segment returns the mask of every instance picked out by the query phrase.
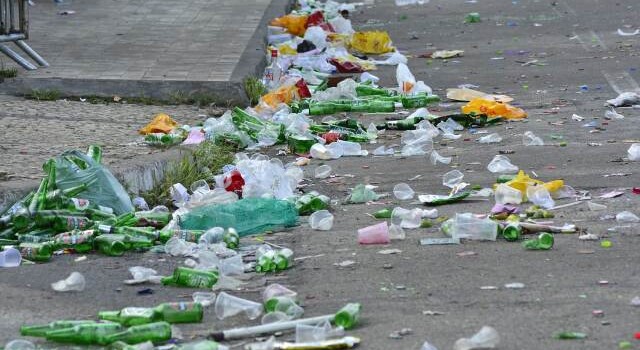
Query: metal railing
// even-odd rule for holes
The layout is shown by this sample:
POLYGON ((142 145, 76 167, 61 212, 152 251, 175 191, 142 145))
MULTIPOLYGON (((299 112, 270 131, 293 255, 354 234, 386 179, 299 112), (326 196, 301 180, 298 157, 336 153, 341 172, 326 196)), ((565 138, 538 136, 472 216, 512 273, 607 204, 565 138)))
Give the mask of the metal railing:
POLYGON ((25 59, 4 43, 10 42, 14 42, 16 46, 26 53, 30 57, 39 65, 44 67, 48 67, 48 63, 34 50, 26 44, 25 40, 27 40, 29 35, 29 18, 28 14, 29 8, 28 0, 0 0, 0 52, 5 54, 25 69, 30 70, 34 70, 38 68, 29 61, 25 59))

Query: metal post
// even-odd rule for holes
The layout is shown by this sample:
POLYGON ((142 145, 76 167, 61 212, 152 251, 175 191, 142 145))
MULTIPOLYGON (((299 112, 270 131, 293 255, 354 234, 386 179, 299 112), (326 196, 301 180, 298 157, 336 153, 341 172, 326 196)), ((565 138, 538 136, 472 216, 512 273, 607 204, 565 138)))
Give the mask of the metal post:
POLYGON ((0 44, 0 51, 12 59, 17 63, 24 68, 28 70, 35 70, 38 68, 30 62, 26 60, 14 51, 5 45, 4 44, 0 44))
POLYGON ((14 41, 16 42, 14 43, 42 67, 49 67, 49 66, 48 62, 41 57, 38 53, 29 46, 28 46, 26 42, 22 40, 14 41))

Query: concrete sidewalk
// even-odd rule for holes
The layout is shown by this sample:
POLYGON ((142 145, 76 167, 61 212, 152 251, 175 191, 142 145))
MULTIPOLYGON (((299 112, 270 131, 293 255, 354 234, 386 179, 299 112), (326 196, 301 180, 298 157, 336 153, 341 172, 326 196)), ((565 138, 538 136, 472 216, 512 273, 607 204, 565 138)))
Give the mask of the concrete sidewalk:
MULTIPOLYGON (((166 98, 176 92, 188 93, 201 92, 215 95, 221 101, 243 102, 245 98, 241 82, 246 75, 260 72, 264 61, 262 51, 266 28, 265 21, 283 13, 288 0, 259 0, 234 2, 222 0, 185 0, 181 1, 141 0, 102 1, 98 0, 74 1, 68 6, 59 9, 52 0, 43 0, 30 7, 30 39, 28 43, 50 63, 50 67, 27 72, 21 69, 17 79, 10 79, 0 84, 0 92, 23 94, 33 89, 56 89, 67 95, 83 96, 94 95, 146 96, 156 98, 166 98), (60 15, 59 10, 74 10, 74 14, 60 15)), ((14 65, 8 58, 3 57, 4 62, 14 65)))

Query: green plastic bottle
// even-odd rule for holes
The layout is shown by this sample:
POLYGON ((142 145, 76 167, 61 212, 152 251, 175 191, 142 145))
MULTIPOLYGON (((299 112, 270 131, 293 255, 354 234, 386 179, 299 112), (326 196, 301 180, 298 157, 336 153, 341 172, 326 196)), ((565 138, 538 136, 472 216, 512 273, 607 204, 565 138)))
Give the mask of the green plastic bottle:
POLYGON ((92 323, 90 324, 81 324, 68 328, 46 332, 45 336, 47 340, 62 343, 69 343, 81 345, 90 345, 94 344, 103 345, 109 344, 108 336, 121 332, 124 328, 119 323, 92 323))
POLYGON ((20 243, 18 248, 23 258, 29 260, 39 262, 45 262, 50 260, 52 256, 53 250, 53 246, 51 242, 46 242, 42 243, 20 243))
POLYGON ((127 307, 119 311, 101 311, 98 315, 99 319, 103 320, 116 322, 128 327, 162 321, 170 323, 197 323, 202 321, 203 315, 203 308, 200 303, 188 302, 177 302, 175 303, 163 303, 154 308, 127 307))
POLYGON ((154 343, 158 343, 168 341, 171 337, 171 325, 166 322, 155 322, 155 323, 133 326, 126 330, 114 334, 108 335, 105 339, 108 344, 118 341, 121 341, 128 344, 136 344, 150 341, 154 343))
POLYGON ((361 308, 361 304, 357 303, 350 303, 346 305, 335 314, 334 321, 335 325, 342 327, 345 329, 350 329, 354 327, 357 323, 359 319, 360 315, 361 308))
POLYGON ((90 320, 58 320, 60 321, 55 321, 48 324, 40 325, 22 326, 20 329, 20 334, 23 336, 44 337, 48 331, 49 332, 63 329, 72 328, 77 325, 94 324, 97 322, 90 320))
POLYGON ((59 234, 54 237, 53 241, 56 249, 72 249, 79 253, 90 252, 93 248, 94 230, 87 230, 83 231, 77 230, 73 231, 59 234))
POLYGON ((215 271, 211 271, 197 270, 184 267, 177 267, 171 276, 162 278, 161 282, 165 285, 172 285, 184 287, 201 288, 211 288, 218 281, 218 273, 215 271))

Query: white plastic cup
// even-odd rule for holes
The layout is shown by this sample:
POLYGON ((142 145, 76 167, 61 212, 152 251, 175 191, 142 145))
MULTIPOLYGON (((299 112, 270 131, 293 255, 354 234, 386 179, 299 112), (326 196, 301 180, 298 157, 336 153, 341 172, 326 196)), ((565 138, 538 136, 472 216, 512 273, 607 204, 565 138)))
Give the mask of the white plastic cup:
POLYGON ((21 261, 21 254, 17 249, 13 248, 8 248, 0 252, 0 267, 16 267, 20 265, 21 261))

